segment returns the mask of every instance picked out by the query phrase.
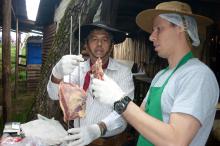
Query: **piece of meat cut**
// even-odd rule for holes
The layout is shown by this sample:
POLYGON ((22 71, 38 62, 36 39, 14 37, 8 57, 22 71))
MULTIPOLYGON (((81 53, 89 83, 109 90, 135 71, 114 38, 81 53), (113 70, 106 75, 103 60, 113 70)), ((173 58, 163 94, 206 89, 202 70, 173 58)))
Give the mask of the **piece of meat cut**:
POLYGON ((78 86, 79 85, 69 83, 61 82, 59 85, 59 95, 60 99, 59 102, 64 115, 64 121, 73 120, 76 118, 81 118, 85 116, 86 102, 86 92, 78 86))
MULTIPOLYGON (((59 94, 60 100, 59 100, 61 108, 63 112, 64 116, 64 121, 73 120, 76 118, 81 118, 85 116, 86 102, 86 92, 78 86, 79 85, 69 83, 61 82, 59 85, 59 94)), ((102 62, 101 58, 98 58, 94 65, 92 65, 90 72, 94 77, 95 78, 102 80, 103 80, 103 77, 104 73, 102 67, 102 62)))
POLYGON ((103 77, 104 73, 102 67, 102 62, 101 58, 98 58, 95 63, 95 64, 92 65, 91 70, 91 74, 93 74, 94 78, 96 78, 102 80, 103 80, 103 77))

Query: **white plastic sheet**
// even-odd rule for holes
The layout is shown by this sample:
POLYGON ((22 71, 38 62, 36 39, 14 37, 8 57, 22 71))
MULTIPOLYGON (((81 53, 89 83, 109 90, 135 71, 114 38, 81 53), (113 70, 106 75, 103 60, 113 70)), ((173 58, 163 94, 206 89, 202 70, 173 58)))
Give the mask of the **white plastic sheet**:
POLYGON ((21 124, 21 128, 24 133, 26 137, 35 137, 42 140, 43 141, 48 145, 53 145, 60 144, 61 142, 60 140, 65 137, 68 133, 67 132, 60 123, 59 121, 53 119, 49 119, 40 115, 39 115, 37 120, 31 121, 27 123, 23 124, 21 124))

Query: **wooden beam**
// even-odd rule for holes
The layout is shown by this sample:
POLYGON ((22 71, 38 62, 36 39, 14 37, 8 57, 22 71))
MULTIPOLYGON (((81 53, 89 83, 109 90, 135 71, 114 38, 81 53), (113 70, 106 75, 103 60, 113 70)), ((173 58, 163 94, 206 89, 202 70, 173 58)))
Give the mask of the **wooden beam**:
POLYGON ((3 12, 2 10, 3 16, 3 25, 2 30, 3 28, 2 39, 2 78, 3 96, 3 125, 6 122, 11 120, 11 85, 10 81, 11 69, 11 61, 10 63, 11 57, 11 46, 10 44, 11 40, 10 36, 11 22, 11 0, 3 0, 3 12))
POLYGON ((18 69, 19 56, 18 58, 19 53, 20 39, 19 24, 18 26, 19 21, 17 17, 16 22, 16 49, 15 64, 15 80, 14 95, 15 99, 17 96, 17 89, 18 77, 18 72, 19 74, 18 69))

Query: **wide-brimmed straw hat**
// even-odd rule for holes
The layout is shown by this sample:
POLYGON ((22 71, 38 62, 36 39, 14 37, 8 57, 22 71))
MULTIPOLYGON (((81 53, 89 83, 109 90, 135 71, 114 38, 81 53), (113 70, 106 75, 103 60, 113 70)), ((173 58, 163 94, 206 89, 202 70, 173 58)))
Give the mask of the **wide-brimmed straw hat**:
POLYGON ((153 20, 155 17, 161 14, 168 13, 175 13, 183 15, 192 16, 196 21, 200 32, 200 29, 204 29, 204 27, 205 27, 212 24, 213 22, 214 21, 207 17, 201 15, 193 14, 191 8, 188 4, 182 2, 174 1, 170 1, 168 2, 164 2, 157 5, 155 9, 150 9, 144 10, 139 13, 136 18, 136 22, 139 27, 145 31, 150 33, 152 32, 153 20))
MULTIPOLYGON (((94 22, 94 23, 83 25, 80 27, 80 38, 81 40, 85 40, 89 34, 89 33, 95 29, 103 29, 109 33, 113 36, 113 40, 114 44, 117 44, 123 42, 125 40, 126 36, 125 32, 121 31, 110 26, 105 24, 102 22, 94 22)), ((74 32, 75 38, 79 39, 78 38, 79 33, 79 29, 78 29, 74 32)))

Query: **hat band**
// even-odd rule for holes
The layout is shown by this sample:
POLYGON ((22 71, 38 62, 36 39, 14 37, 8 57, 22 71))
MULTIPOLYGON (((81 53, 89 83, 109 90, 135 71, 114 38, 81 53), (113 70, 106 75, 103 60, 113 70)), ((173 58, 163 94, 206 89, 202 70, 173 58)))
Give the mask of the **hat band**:
POLYGON ((169 6, 167 5, 165 6, 160 5, 154 9, 159 10, 161 10, 172 11, 180 13, 183 13, 192 14, 192 12, 190 8, 191 7, 188 7, 184 5, 176 6, 177 7, 173 6, 169 6))

